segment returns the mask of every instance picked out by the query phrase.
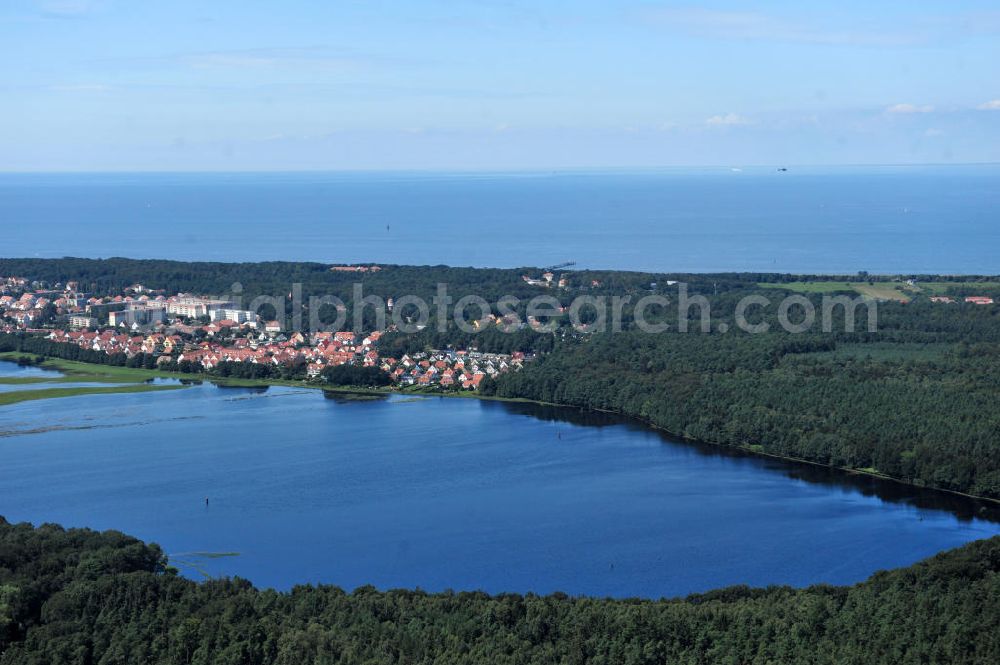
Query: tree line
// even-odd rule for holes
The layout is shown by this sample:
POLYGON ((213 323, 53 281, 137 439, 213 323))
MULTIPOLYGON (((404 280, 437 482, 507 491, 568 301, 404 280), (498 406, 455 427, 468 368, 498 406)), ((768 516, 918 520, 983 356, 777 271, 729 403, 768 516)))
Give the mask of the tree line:
MULTIPOLYGON (((777 330, 766 334, 718 333, 714 313, 733 310, 713 307, 712 333, 645 334, 638 331, 561 338, 554 351, 516 373, 505 374, 481 386, 484 393, 617 412, 650 423, 680 437, 733 446, 835 466, 867 470, 920 485, 1000 498, 1000 362, 1000 308, 950 305, 885 303, 879 306, 879 331, 790 334, 777 330)), ((715 304, 736 294, 713 298, 715 304)))
POLYGON ((244 665, 492 663, 505 664, 545 663, 639 665, 666 663, 758 663, 799 662, 819 664, 1000 663, 1000 537, 976 542, 902 569, 877 573, 865 582, 846 587, 819 585, 803 589, 731 587, 674 600, 613 599, 472 592, 381 591, 367 585, 349 592, 335 586, 297 586, 289 592, 261 590, 238 578, 195 582, 176 575, 160 549, 119 533, 8 523, 0 517, 0 665, 107 665, 133 663, 172 665, 244 665))

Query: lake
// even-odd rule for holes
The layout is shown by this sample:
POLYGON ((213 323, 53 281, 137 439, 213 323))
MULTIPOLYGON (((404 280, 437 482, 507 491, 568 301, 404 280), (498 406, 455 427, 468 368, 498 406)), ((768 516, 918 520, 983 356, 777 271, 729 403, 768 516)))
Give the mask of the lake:
POLYGON ((672 272, 742 271, 816 273, 1000 273, 1000 229, 994 212, 1000 207, 1000 165, 983 166, 795 168, 783 173, 771 168, 672 169, 631 172, 423 173, 63 174, 0 174, 0 218, 16 232, 6 234, 1 252, 6 257, 116 256, 189 260, 362 262, 499 267, 542 266, 576 260, 577 267, 672 272))
POLYGON ((117 529, 160 544, 186 576, 240 575, 260 586, 286 589, 298 583, 323 582, 337 585, 528 592, 556 591, 599 596, 675 596, 733 584, 845 584, 862 580, 878 569, 902 566, 969 541, 1000 533, 1000 526, 974 502, 887 482, 682 443, 616 417, 522 404, 465 399, 393 397, 372 401, 333 400, 314 390, 277 387, 266 389, 221 388, 206 384, 172 392, 83 396, 23 403, 0 409, 0 513, 10 520, 117 529))

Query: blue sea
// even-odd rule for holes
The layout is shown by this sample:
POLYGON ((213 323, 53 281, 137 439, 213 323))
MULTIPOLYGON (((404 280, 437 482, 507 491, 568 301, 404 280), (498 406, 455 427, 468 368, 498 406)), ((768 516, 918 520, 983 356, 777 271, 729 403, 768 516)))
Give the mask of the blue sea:
POLYGON ((575 260, 577 267, 672 272, 750 271, 812 273, 895 273, 1000 274, 1000 165, 829 168, 711 168, 624 172, 436 173, 0 174, 0 219, 5 229, 0 254, 6 257, 128 257, 229 261, 292 260, 503 267, 542 266, 575 260))

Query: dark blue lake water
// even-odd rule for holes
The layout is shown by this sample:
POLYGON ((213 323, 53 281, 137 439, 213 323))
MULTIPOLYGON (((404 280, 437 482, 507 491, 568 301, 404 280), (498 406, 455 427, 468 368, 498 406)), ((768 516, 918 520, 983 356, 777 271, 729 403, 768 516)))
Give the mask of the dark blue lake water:
POLYGON ((596 172, 472 174, 208 174, 0 175, 0 217, 6 230, 1 251, 3 256, 172 258, 186 260, 295 260, 515 267, 577 261, 579 267, 666 271, 772 271, 810 273, 1000 273, 1000 223, 1000 165, 936 167, 794 168, 785 173, 763 168, 734 171, 729 168, 605 173, 596 172))
POLYGON ((527 405, 457 399, 393 397, 383 401, 339 401, 312 390, 273 388, 263 391, 205 385, 179 391, 66 398, 0 407, 0 513, 11 520, 118 529, 161 544, 188 576, 236 574, 263 586, 285 587, 312 581, 354 586, 445 588, 649 597, 670 596, 737 584, 855 583, 879 569, 905 565, 968 541, 1000 533, 1000 524, 979 519, 975 504, 894 484, 674 442, 655 432, 610 417, 527 405))

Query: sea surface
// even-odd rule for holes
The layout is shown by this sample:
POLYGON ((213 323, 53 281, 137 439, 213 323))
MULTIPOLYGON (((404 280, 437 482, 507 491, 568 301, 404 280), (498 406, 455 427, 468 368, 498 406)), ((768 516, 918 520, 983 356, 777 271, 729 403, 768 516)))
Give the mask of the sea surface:
POLYGON ((941 551, 1000 533, 995 517, 974 502, 887 482, 682 443, 619 418, 570 410, 467 399, 392 397, 374 401, 332 399, 315 390, 274 387, 267 389, 221 388, 205 384, 171 392, 80 396, 0 407, 0 513, 10 520, 120 530, 160 544, 186 576, 239 575, 261 586, 287 589, 298 583, 322 582, 336 585, 525 592, 562 592, 600 596, 675 596, 730 585, 854 583, 878 570, 907 565, 941 551))
POLYGON ((6 257, 123 257, 232 261, 298 260, 337 263, 364 262, 492 267, 546 266, 574 260, 578 267, 669 272, 757 271, 763 272, 1000 274, 1000 165, 773 169, 728 167, 630 172, 428 173, 126 174, 0 174, 0 217, 4 233, 0 254, 6 257))

